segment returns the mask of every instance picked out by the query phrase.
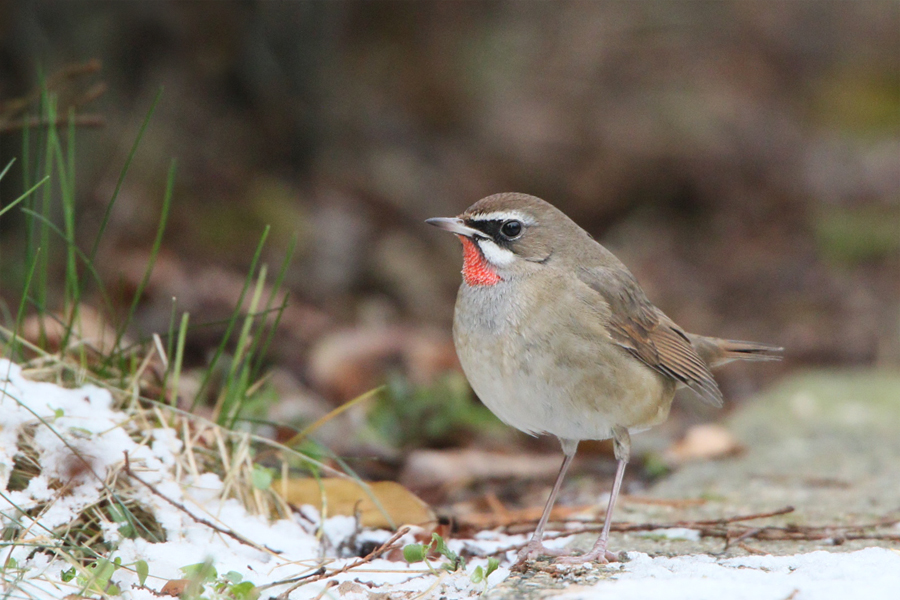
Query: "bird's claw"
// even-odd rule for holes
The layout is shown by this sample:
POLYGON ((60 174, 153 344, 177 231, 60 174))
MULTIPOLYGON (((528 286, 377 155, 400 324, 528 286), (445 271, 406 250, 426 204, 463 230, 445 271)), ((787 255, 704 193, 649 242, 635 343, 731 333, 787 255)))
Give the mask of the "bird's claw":
POLYGON ((554 558, 560 563, 572 565, 594 562, 601 564, 620 561, 617 555, 603 548, 594 549, 587 553, 581 555, 569 556, 566 549, 548 548, 539 541, 533 540, 519 551, 516 562, 513 566, 513 570, 524 570, 525 563, 541 556, 549 556, 554 558))
POLYGON ((558 557, 566 553, 565 549, 550 548, 546 546, 539 540, 532 540, 521 549, 518 553, 516 562, 513 567, 520 567, 530 560, 536 559, 540 556, 545 556, 558 557))
POLYGON ((579 564, 595 562, 601 564, 606 564, 619 561, 619 556, 603 548, 604 549, 596 549, 582 555, 568 556, 562 556, 558 558, 558 562, 566 564, 579 564))

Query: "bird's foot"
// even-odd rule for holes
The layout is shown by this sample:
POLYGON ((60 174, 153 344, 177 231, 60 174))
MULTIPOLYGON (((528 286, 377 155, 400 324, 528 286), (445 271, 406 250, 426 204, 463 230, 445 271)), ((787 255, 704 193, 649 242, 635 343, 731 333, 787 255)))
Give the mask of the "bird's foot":
POLYGON ((566 549, 562 549, 550 548, 546 546, 539 540, 531 540, 518 553, 516 562, 513 566, 514 569, 521 569, 525 563, 541 556, 546 556, 557 557, 567 553, 566 549))
POLYGON ((558 558, 558 562, 571 565, 595 562, 602 564, 606 564, 620 561, 619 556, 609 551, 604 547, 596 548, 582 555, 568 556, 562 556, 558 558))
POLYGON ((541 556, 553 557, 556 562, 568 565, 579 565, 594 562, 601 564, 606 564, 622 560, 618 555, 603 548, 595 548, 584 554, 572 556, 567 555, 568 550, 564 548, 559 549, 546 547, 539 541, 532 540, 519 551, 516 562, 511 569, 515 571, 524 571, 526 563, 541 556))

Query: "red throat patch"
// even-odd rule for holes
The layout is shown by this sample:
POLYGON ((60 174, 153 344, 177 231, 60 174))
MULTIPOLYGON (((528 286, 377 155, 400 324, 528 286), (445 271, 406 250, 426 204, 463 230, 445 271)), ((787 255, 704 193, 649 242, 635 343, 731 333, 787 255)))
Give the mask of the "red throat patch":
POLYGON ((462 235, 458 235, 463 245, 463 254, 464 262, 462 272, 465 282, 471 286, 489 286, 494 285, 501 281, 501 277, 496 272, 488 262, 476 244, 469 238, 462 235))

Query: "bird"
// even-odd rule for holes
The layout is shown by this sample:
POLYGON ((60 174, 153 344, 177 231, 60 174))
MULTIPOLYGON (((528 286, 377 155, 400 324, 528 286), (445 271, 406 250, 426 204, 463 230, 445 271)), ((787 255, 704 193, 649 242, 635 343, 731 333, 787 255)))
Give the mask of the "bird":
POLYGON ((517 568, 542 555, 570 564, 618 560, 607 548, 612 516, 631 451, 631 435, 666 421, 677 388, 688 387, 705 403, 720 408, 724 399, 710 369, 734 360, 780 360, 784 348, 769 344, 722 339, 687 333, 649 300, 633 275, 621 261, 560 210, 540 198, 522 193, 499 193, 481 199, 455 218, 429 218, 425 222, 456 235, 463 246, 462 280, 454 306, 453 339, 461 367, 477 397, 504 423, 529 434, 557 436, 565 456, 534 534, 517 554, 517 568), (580 441, 612 439, 617 465, 602 530, 591 550, 579 556, 543 545, 543 534, 553 506, 580 441))

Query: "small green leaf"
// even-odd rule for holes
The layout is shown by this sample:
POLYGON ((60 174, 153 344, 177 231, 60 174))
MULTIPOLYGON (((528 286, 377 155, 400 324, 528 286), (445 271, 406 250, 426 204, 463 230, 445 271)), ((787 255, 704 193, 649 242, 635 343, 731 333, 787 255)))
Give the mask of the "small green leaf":
POLYGON ((188 579, 195 579, 202 582, 214 581, 217 577, 217 570, 212 566, 211 562, 207 561, 207 562, 193 564, 180 568, 180 569, 188 579))
POLYGON ((495 571, 499 568, 500 563, 498 559, 491 556, 488 560, 488 564, 487 569, 485 575, 485 580, 495 571))
POLYGON ((427 548, 424 544, 415 543, 404 546, 403 551, 404 558, 409 564, 423 561, 426 556, 427 548))
POLYGON ((110 504, 108 507, 108 511, 111 519, 117 523, 126 523, 128 520, 125 512, 122 507, 117 504, 110 504))
POLYGON ((92 587, 99 591, 105 590, 106 586, 116 569, 116 565, 109 560, 104 558, 95 563, 95 568, 92 569, 92 574, 94 578, 94 583, 92 587))
POLYGON ((148 563, 142 559, 137 561, 135 567, 139 580, 139 585, 143 587, 146 581, 149 574, 149 568, 148 563))
POLYGON ((54 419, 58 419, 64 416, 65 413, 63 409, 59 408, 58 408, 54 410, 54 419))
POLYGON ((75 578, 76 574, 76 570, 73 566, 69 569, 61 572, 60 577, 63 582, 68 582, 75 578))
POLYGON ((233 584, 238 584, 243 580, 243 576, 239 573, 235 571, 229 571, 223 576, 226 580, 233 584))
POLYGON ((432 533, 432 540, 435 545, 435 551, 442 555, 446 556, 450 552, 445 543, 444 539, 437 533, 432 533))
POLYGON ((448 563, 443 564, 441 567, 449 572, 455 572, 461 568, 465 569, 465 560, 447 546, 443 538, 436 533, 432 533, 432 542, 435 547, 435 551, 442 555, 448 559, 448 563))
POLYGON ((263 491, 267 490, 270 488, 273 478, 272 470, 258 465, 254 465, 251 475, 251 482, 254 488, 263 491))
POLYGON ((481 566, 477 566, 474 570, 470 576, 471 581, 476 584, 480 583, 484 580, 485 576, 483 568, 481 566))
POLYGON ((249 581, 243 581, 245 582, 238 583, 230 587, 230 596, 236 600, 255 600, 259 597, 260 593, 259 591, 253 583, 249 581))

